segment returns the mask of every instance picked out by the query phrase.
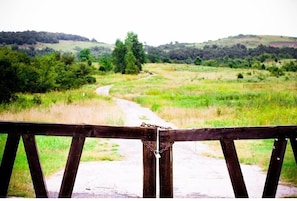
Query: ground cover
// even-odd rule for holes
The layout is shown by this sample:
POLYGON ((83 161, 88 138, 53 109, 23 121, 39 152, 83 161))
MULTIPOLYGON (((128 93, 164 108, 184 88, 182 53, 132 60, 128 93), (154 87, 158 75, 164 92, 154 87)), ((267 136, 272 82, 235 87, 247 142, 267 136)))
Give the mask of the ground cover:
MULTIPOLYGON (((143 106, 148 107, 154 111, 162 118, 176 125, 180 128, 223 127, 246 126, 290 125, 297 124, 297 73, 288 73, 284 76, 278 77, 271 76, 269 72, 252 69, 241 69, 219 68, 179 64, 146 64, 144 69, 156 75, 147 79, 143 79, 132 82, 116 84, 111 91, 112 95, 138 102, 143 106), (238 79, 238 73, 243 74, 243 78, 238 79)), ((236 142, 241 162, 249 164, 257 164, 267 169, 273 144, 272 140, 259 140, 255 141, 236 142)), ((297 174, 296 165, 293 155, 292 150, 289 145, 288 147, 281 177, 285 181, 289 181, 297 184, 297 174)), ((209 143, 216 149, 220 149, 216 143, 209 143)), ((214 157, 221 157, 216 151, 214 157)))
MULTIPOLYGON (((88 85, 80 89, 63 92, 54 92, 43 94, 37 94, 33 95, 25 94, 19 94, 20 100, 14 104, 8 105, 2 105, 0 116, 1 120, 25 121, 40 122, 88 124, 122 125, 124 122, 123 115, 111 98, 100 96, 95 94, 96 85, 88 85)), ((36 139, 40 157, 41 163, 45 176, 48 176, 59 170, 65 166, 70 145, 72 139, 65 137, 53 137, 37 136, 36 139)), ((18 150, 8 194, 9 196, 28 197, 34 196, 34 192, 22 141, 21 140, 18 150)), ((81 161, 108 160, 119 160, 121 157, 118 151, 118 145, 110 142, 108 139, 86 139, 81 161)), ((1 160, 5 145, 7 134, 0 134, 0 162, 1 160)))
MULTIPOLYGON (((109 73, 96 76, 98 82, 94 85, 87 85, 80 89, 63 92, 53 92, 45 94, 28 95, 20 94, 20 100, 14 105, 2 106, 0 110, 0 119, 5 120, 38 121, 49 122, 81 123, 119 125, 124 123, 122 114, 110 97, 99 96, 95 94, 95 89, 100 86, 113 85, 111 92, 112 96, 128 99, 136 102, 151 109, 164 119, 174 124, 180 128, 186 128, 244 126, 255 126, 296 124, 297 114, 297 73, 289 73, 278 78, 271 76, 269 72, 251 69, 216 68, 181 64, 146 64, 143 68, 145 72, 138 75, 126 75, 109 73), (242 74, 243 78, 238 80, 238 74, 242 74)), ((43 167, 46 176, 65 166, 70 139, 45 139, 39 136, 37 140, 43 167), (50 154, 56 156, 50 159, 50 154)), ((267 168, 273 141, 245 141, 235 142, 241 162, 261 165, 263 169, 267 168)), ((22 143, 19 149, 9 194, 21 196, 33 196, 33 190, 22 143)), ((120 159, 117 151, 117 146, 106 141, 87 141, 83 154, 82 160, 115 160, 120 159)), ((297 184, 297 173, 292 151, 288 145, 281 180, 297 184)), ((3 152, 6 136, 0 134, 0 157, 3 152)), ((221 149, 216 143, 208 143, 215 150, 221 149)), ((211 157, 221 157, 221 151, 215 151, 211 157)))

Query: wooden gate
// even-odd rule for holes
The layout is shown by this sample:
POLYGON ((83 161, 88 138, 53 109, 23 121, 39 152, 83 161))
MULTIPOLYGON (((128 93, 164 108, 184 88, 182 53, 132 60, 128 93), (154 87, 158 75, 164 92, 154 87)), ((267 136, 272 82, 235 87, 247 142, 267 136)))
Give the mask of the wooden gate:
POLYGON ((248 197, 248 195, 234 144, 234 140, 252 139, 275 139, 274 147, 272 153, 269 167, 263 193, 263 197, 275 197, 277 187, 288 138, 290 140, 296 162, 297 164, 297 126, 253 127, 219 128, 189 129, 164 129, 149 127, 124 127, 74 124, 57 124, 43 123, 21 122, 12 122, 0 121, 0 133, 8 134, 0 168, 0 197, 7 197, 8 188, 20 138, 23 140, 32 179, 36 197, 41 198, 47 198, 48 194, 39 158, 37 146, 35 139, 35 135, 56 136, 71 137, 72 141, 60 189, 59 196, 61 198, 71 197, 84 144, 86 138, 108 138, 137 139, 143 141, 143 197, 150 198, 156 198, 156 163, 159 159, 160 197, 165 198, 169 198, 173 197, 173 158, 172 145, 174 142, 187 141, 197 141, 216 140, 220 141, 225 158, 235 196, 236 197, 248 197))

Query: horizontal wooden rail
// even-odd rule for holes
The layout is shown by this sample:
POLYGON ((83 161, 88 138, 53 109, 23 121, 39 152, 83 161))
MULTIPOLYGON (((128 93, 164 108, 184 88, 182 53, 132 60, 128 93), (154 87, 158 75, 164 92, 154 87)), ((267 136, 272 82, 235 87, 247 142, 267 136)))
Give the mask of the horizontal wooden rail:
POLYGON ((226 139, 235 140, 258 139, 270 139, 282 137, 283 138, 289 138, 297 136, 297 125, 289 125, 287 126, 279 126, 257 127, 247 127, 213 128, 189 129, 180 129, 160 130, 160 140, 163 142, 188 141, 205 141, 226 139))
POLYGON ((154 128, 144 127, 133 127, 111 126, 94 125, 82 124, 64 124, 44 123, 22 122, 16 122, 0 121, 0 133, 7 133, 14 132, 22 134, 46 135, 55 136, 83 137, 108 138, 133 139, 139 139, 147 141, 156 141, 156 133, 154 128))

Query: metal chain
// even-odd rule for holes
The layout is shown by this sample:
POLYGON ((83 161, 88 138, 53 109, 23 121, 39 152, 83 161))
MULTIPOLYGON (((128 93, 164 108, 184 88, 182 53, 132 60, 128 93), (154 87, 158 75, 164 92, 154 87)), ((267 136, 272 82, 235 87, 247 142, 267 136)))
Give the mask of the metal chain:
POLYGON ((173 129, 170 127, 165 127, 157 125, 145 123, 146 122, 142 122, 141 127, 148 127, 153 128, 168 129, 173 129))
MULTIPOLYGON (((167 146, 160 150, 157 150, 152 147, 151 144, 146 141, 143 141, 143 143, 147 149, 148 148, 151 152, 153 152, 156 157, 156 158, 160 158, 162 153, 166 151, 171 147, 174 142, 170 142, 167 146)), ((159 130, 162 129, 171 129, 171 127, 165 127, 157 125, 149 124, 148 124, 144 122, 142 122, 141 127, 145 127, 156 128, 157 130, 157 135, 159 135, 159 130)))

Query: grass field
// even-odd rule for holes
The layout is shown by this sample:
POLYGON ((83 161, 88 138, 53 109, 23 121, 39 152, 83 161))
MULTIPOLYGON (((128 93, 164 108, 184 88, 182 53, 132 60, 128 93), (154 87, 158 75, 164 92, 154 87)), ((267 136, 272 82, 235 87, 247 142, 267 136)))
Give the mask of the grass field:
MULTIPOLYGON (((297 125, 297 73, 288 73, 284 76, 278 78, 270 76, 269 72, 250 69, 241 69, 217 68, 187 65, 168 64, 160 66, 159 64, 147 64, 144 69, 156 74, 150 78, 129 82, 116 84, 111 91, 113 95, 135 101, 142 105, 151 109, 157 113, 163 118, 171 122, 180 128, 224 127, 245 126, 293 125, 297 125), (244 74, 244 79, 237 78, 238 73, 244 74)), ((237 141, 236 144, 239 157, 241 162, 248 164, 258 164, 265 170, 267 169, 273 145, 273 140, 251 140, 249 141, 237 141)), ((297 168, 290 145, 288 146, 281 176, 282 180, 297 184, 297 168)), ((218 143, 209 142, 215 151, 216 155, 210 155, 213 157, 223 157, 218 143)))
POLYGON ((66 52, 70 52, 75 54, 79 52, 81 50, 85 48, 87 48, 89 49, 93 47, 103 47, 112 49, 113 45, 101 43, 94 42, 80 41, 62 40, 60 40, 59 43, 49 44, 51 43, 40 43, 35 47, 41 49, 47 47, 51 48, 57 51, 66 52))
MULTIPOLYGON (((181 128, 187 128, 249 126, 284 125, 292 124, 297 125, 297 73, 288 73, 284 76, 278 78, 270 76, 269 72, 250 69, 241 69, 219 68, 179 64, 146 64, 143 68, 145 72, 149 72, 153 75, 144 72, 138 75, 128 75, 114 74, 96 75, 97 79, 96 85, 89 85, 77 90, 69 91, 65 93, 54 92, 46 94, 39 94, 43 104, 37 105, 32 101, 36 95, 20 95, 21 101, 15 104, 0 108, 0 119, 5 120, 13 120, 96 124, 121 125, 125 122, 122 114, 111 98, 99 96, 94 93, 96 87, 113 84, 111 95, 131 100, 151 109, 163 118, 181 128), (236 78, 239 73, 243 75, 243 79, 236 78)), ((65 166, 70 140, 66 139, 61 139, 38 137, 37 141, 45 174, 49 175, 65 166)), ((241 162, 248 164, 259 164, 264 170, 267 169, 274 140, 251 140, 249 141, 236 141, 237 151, 241 162)), ((25 155, 21 144, 19 149, 9 194, 14 195, 31 197, 33 193, 25 155)), ((83 153, 83 160, 87 161, 94 160, 117 160, 121 157, 117 152, 117 146, 106 140, 99 140, 87 142, 83 153)), ((284 182, 291 182, 297 185, 297 169, 290 146, 288 145, 281 177, 284 182)), ((211 157, 223 157, 217 142, 207 142, 215 152, 211 157)), ((2 156, 6 136, 1 134, 0 139, 0 156, 2 156)))
MULTIPOLYGON (((37 105, 32 101, 35 95, 27 95, 29 94, 20 95, 20 100, 16 103, 9 106, 2 107, 0 115, 1 120, 31 121, 36 122, 71 123, 80 124, 82 123, 87 124, 122 125, 125 118, 111 98, 99 96, 95 94, 96 85, 89 85, 78 90, 74 90, 65 92, 55 92, 44 94, 39 94, 42 104, 37 105)), ((37 136, 36 139, 40 156, 41 164, 46 177, 61 169, 65 166, 71 141, 71 138, 63 137, 55 137, 37 136)), ((10 184, 8 195, 20 197, 34 197, 34 192, 22 141, 19 146, 10 184)), ((116 160, 121 159, 118 149, 118 145, 110 142, 108 139, 86 139, 81 161, 116 160)), ((6 133, 0 136, 0 159, 1 161, 6 139, 6 133)))
POLYGON ((209 45, 209 46, 213 45, 226 46, 233 46, 237 44, 241 44, 245 45, 248 48, 256 48, 257 46, 262 45, 268 46, 272 44, 276 44, 278 42, 291 42, 289 43, 294 44, 297 42, 297 38, 295 37, 280 36, 272 35, 241 35, 237 36, 233 36, 212 41, 209 41, 201 43, 195 44, 195 46, 199 48, 203 48, 205 45, 209 45))

